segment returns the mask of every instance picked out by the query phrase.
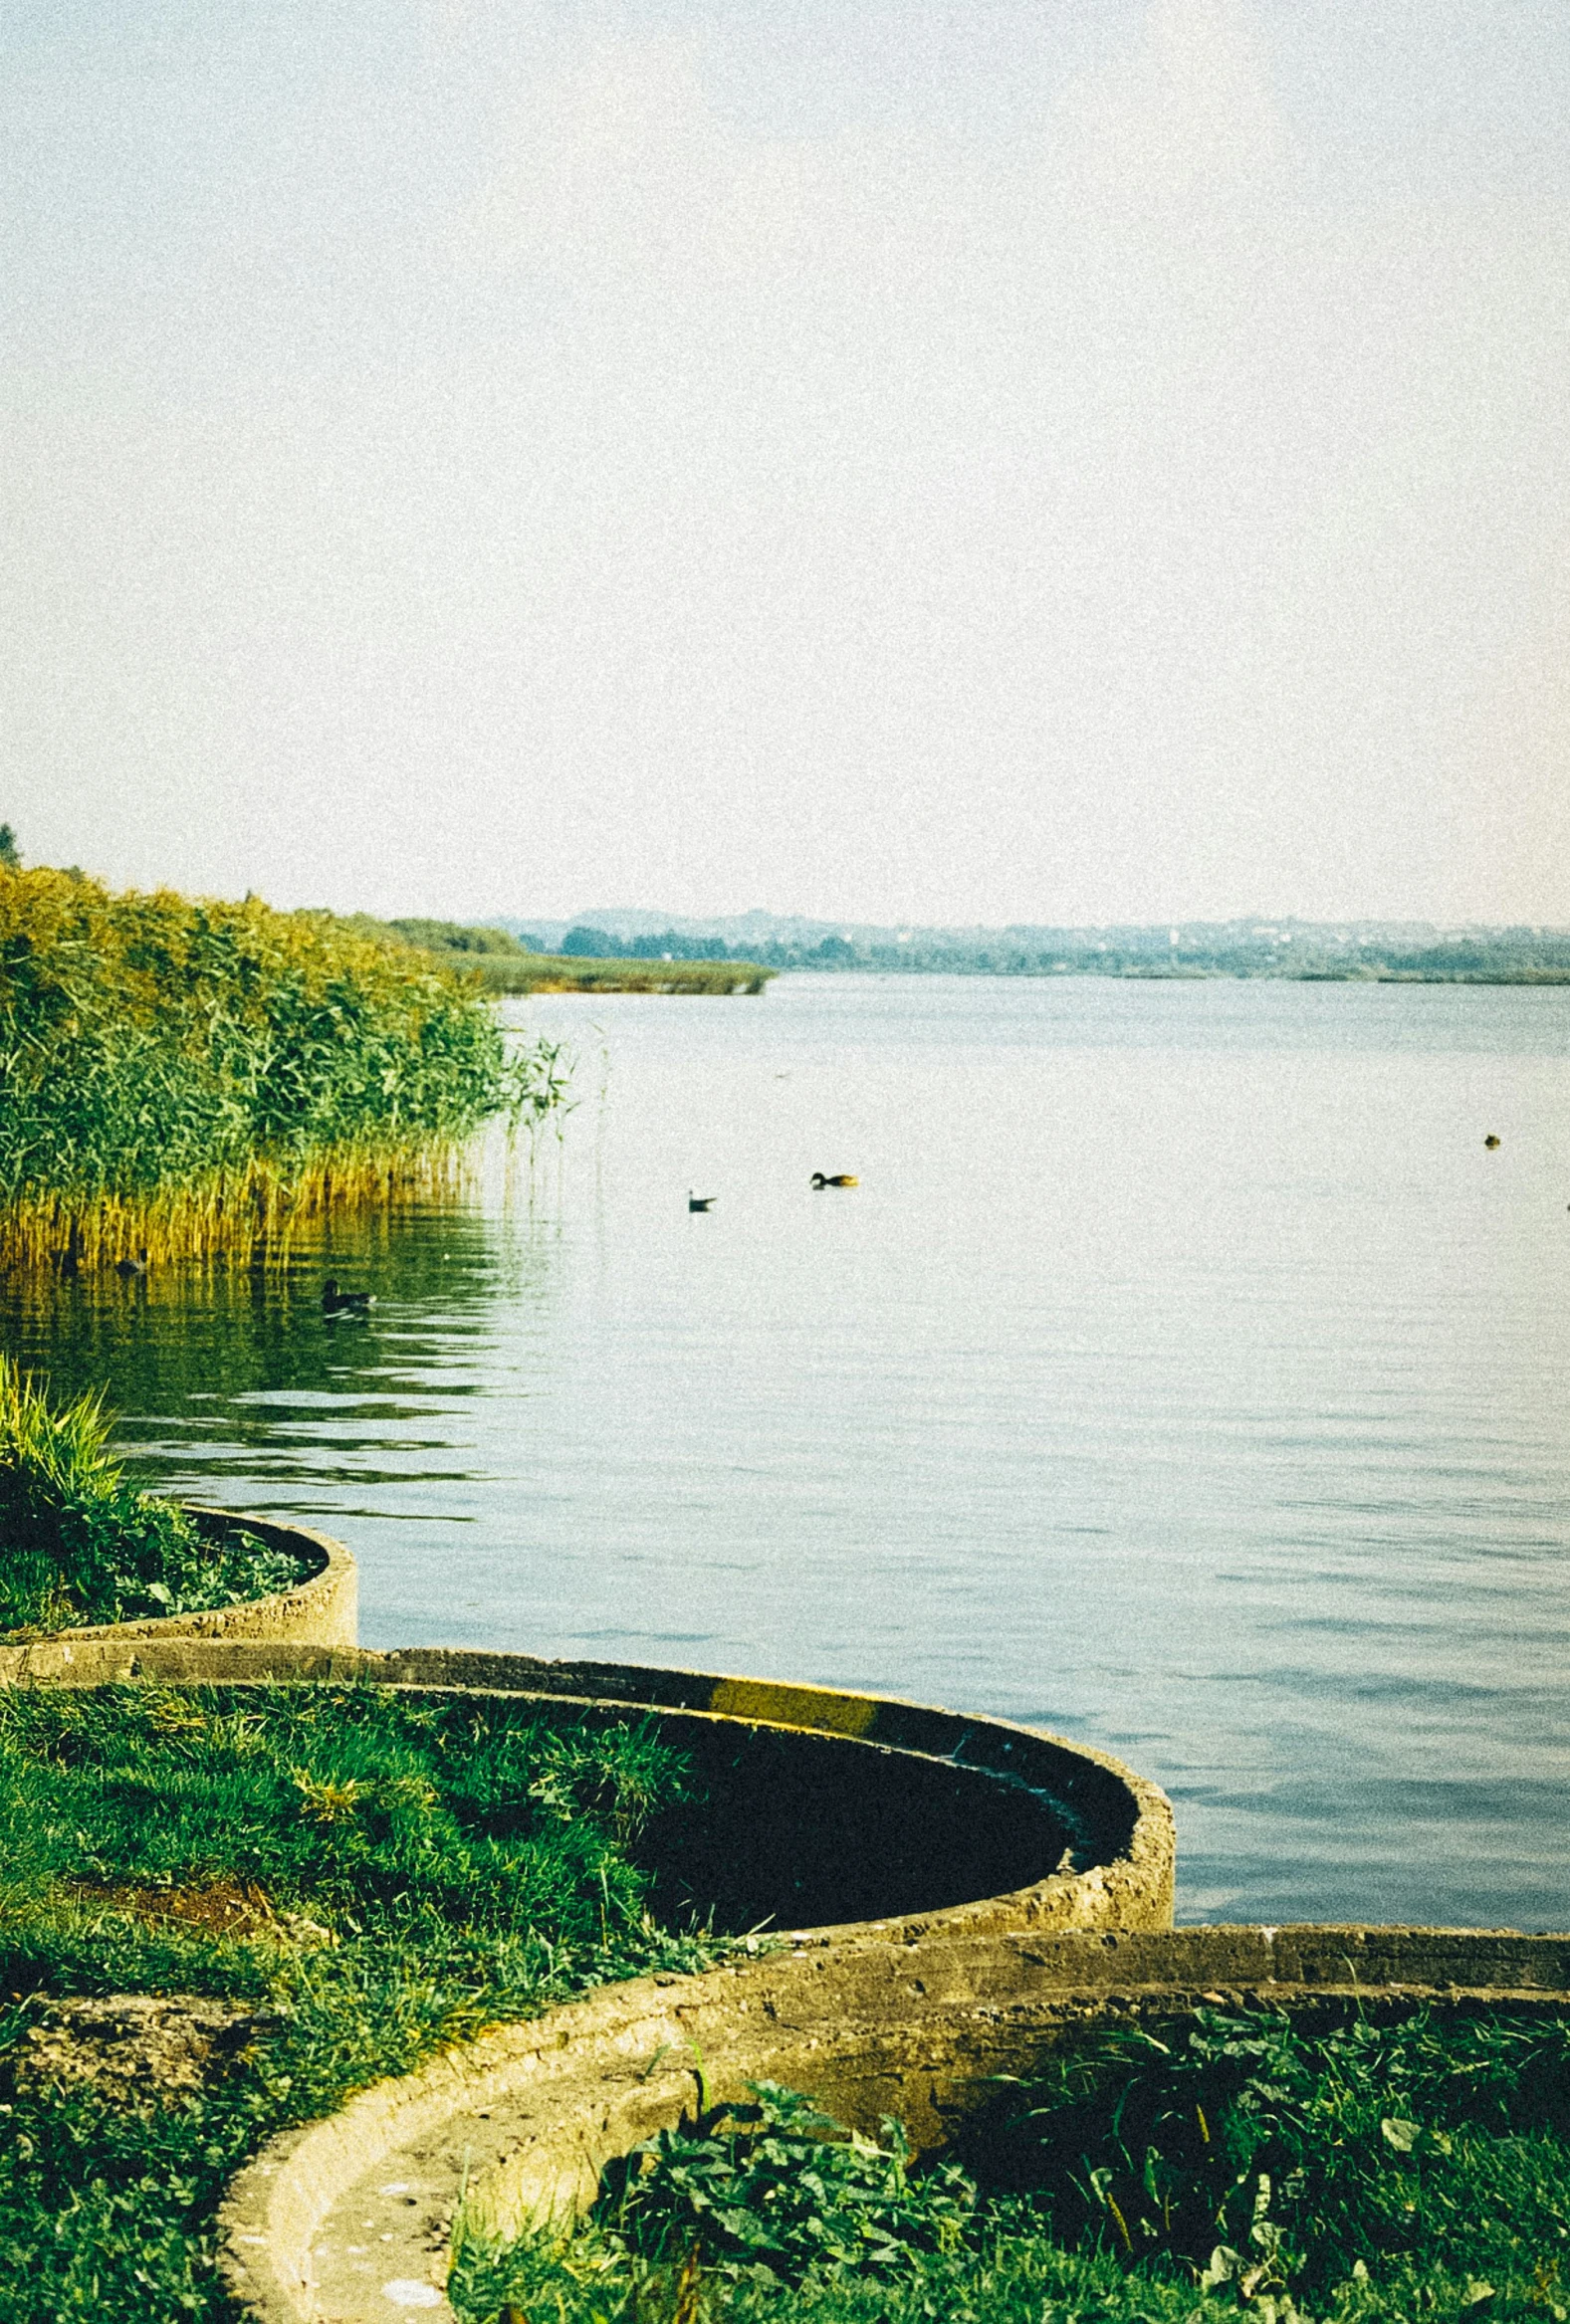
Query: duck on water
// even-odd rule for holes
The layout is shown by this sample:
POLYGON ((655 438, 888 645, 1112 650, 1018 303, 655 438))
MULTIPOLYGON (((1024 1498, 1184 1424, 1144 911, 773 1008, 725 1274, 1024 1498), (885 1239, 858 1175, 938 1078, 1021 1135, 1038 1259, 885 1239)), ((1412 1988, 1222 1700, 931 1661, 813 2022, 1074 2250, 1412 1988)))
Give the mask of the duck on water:
POLYGON ((341 1290, 336 1279, 328 1278, 323 1287, 323 1308, 326 1315, 365 1315, 375 1303, 375 1295, 369 1292, 341 1290))

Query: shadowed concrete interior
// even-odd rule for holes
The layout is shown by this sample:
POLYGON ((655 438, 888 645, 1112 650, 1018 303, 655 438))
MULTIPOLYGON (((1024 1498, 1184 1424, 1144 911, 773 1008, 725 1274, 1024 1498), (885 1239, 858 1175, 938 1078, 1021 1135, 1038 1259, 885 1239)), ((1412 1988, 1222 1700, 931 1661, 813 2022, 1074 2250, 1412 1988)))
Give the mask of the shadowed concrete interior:
POLYGON ((693 1802, 659 1818, 638 1851, 658 1876, 657 1909, 679 1923, 695 1918, 730 1933, 959 1916, 971 1925, 1169 1926, 1175 1854, 1171 1808, 1163 1794, 1107 1755, 1008 1723, 841 1691, 628 1666, 554 1664, 529 1657, 429 1648, 388 1653, 290 1639, 196 1638, 103 1634, 58 1637, 0 1654, 0 1683, 220 1685, 361 1681, 531 1705, 555 1724, 651 1718, 698 1770, 693 1802))

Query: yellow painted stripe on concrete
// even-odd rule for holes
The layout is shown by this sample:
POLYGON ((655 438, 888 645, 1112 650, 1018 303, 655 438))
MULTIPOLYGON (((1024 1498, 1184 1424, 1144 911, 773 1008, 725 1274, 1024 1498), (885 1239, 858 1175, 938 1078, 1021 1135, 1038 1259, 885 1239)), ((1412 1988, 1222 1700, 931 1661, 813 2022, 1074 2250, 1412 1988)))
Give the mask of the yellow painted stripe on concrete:
POLYGON ((814 1687, 798 1687, 745 1679, 725 1679, 716 1684, 708 1705, 711 1711, 728 1716, 860 1737, 872 1728, 880 1705, 874 1700, 814 1687))

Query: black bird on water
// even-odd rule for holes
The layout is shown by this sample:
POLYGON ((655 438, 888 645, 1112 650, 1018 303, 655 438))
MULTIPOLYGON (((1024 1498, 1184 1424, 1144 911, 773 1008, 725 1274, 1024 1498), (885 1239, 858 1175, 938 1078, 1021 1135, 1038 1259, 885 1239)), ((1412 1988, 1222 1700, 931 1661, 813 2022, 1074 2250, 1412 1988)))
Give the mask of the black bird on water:
POLYGON ((148 1264, 148 1252, 144 1245, 136 1256, 124 1256, 115 1262, 115 1272, 125 1279, 146 1276, 148 1264))
POLYGON ((1501 1143, 1499 1137, 1494 1134, 1487 1134, 1483 1141, 1486 1150, 1497 1150, 1501 1143))
POLYGON ((718 1196, 699 1197, 690 1190, 688 1200, 689 1212, 708 1212, 718 1196))
POLYGON ((366 1315, 375 1302, 374 1294, 361 1291, 342 1291, 335 1279, 330 1278, 325 1281, 323 1289, 323 1308, 326 1315, 366 1315))
POLYGON ((856 1187, 860 1181, 855 1175, 842 1173, 830 1175, 814 1171, 811 1178, 811 1185, 813 1189, 856 1187))

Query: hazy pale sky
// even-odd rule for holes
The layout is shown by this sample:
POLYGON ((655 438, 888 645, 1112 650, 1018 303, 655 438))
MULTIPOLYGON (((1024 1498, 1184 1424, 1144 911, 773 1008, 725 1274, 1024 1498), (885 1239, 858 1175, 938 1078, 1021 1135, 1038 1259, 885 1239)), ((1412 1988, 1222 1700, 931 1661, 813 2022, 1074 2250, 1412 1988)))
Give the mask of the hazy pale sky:
POLYGON ((31 0, 0 27, 0 143, 7 179, 1 809, 30 859, 80 863, 118 882, 472 917, 637 902, 689 913, 764 908, 888 921, 1088 921, 1264 912, 1570 922, 1570 10, 1557 0, 31 0))

